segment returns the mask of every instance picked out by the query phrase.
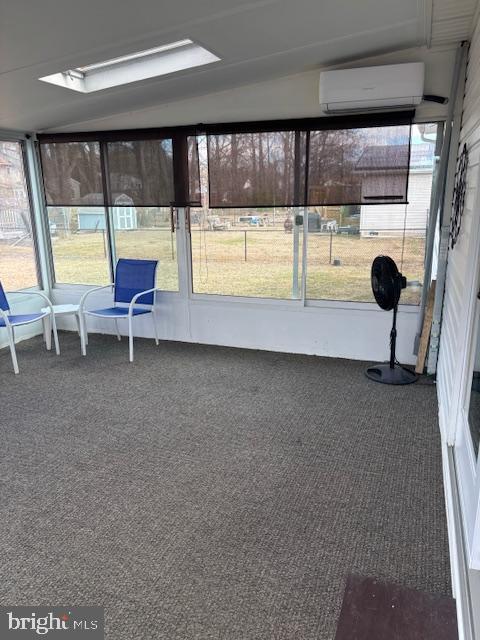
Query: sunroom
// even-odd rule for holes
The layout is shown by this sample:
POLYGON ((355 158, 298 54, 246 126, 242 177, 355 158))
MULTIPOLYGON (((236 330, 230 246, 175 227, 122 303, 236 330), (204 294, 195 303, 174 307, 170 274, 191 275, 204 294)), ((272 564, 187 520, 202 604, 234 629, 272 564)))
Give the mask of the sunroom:
POLYGON ((94 5, 54 1, 3 4, 0 25, 0 384, 2 456, 0 637, 83 634, 93 638, 274 640, 480 639, 480 409, 479 252, 480 30, 476 0, 324 2, 271 0, 248 2, 125 3, 100 0, 94 5))

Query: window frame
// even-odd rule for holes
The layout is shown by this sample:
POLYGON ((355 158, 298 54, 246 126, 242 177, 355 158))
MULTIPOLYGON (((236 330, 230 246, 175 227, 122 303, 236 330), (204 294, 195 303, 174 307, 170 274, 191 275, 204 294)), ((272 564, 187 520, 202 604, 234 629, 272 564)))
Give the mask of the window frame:
MULTIPOLYGON (((308 298, 306 288, 306 278, 308 267, 308 233, 304 233, 304 239, 302 248, 301 285, 301 295, 298 299, 236 296, 193 292, 191 238, 185 223, 185 207, 199 205, 189 201, 188 176, 185 153, 182 149, 188 147, 188 137, 212 133, 261 131, 352 128, 374 126, 385 126, 397 122, 396 118, 400 112, 402 118, 411 118, 412 124, 433 123, 442 126, 445 119, 440 117, 416 119, 411 111, 396 112, 342 116, 211 124, 205 125, 186 125, 173 127, 49 134, 38 134, 39 143, 50 142, 99 141, 105 143, 111 141, 142 140, 171 137, 173 141, 175 200, 172 204, 178 211, 178 222, 176 226, 177 260, 179 284, 178 291, 162 291, 162 295, 186 298, 193 303, 202 302, 252 304, 272 306, 283 306, 291 309, 315 307, 366 310, 377 310, 376 303, 341 300, 317 299, 308 298)), ((49 229, 47 225, 46 233, 49 241, 49 260, 51 265, 52 283, 54 287, 86 287, 91 286, 83 283, 61 283, 56 280, 49 229)), ((114 230, 109 228, 109 260, 113 276, 115 252, 112 242, 114 243, 114 230)), ((400 304, 399 309, 409 312, 417 312, 418 304, 400 304)), ((111 209, 106 205, 107 214, 111 209)), ((106 215, 109 224, 110 215, 106 215)))
MULTIPOLYGON (((44 217, 46 228, 47 245, 46 243, 48 258, 49 268, 51 276, 52 288, 67 286, 65 287, 78 286, 87 287, 98 286, 94 283, 80 282, 71 283, 56 280, 55 259, 52 242, 52 238, 50 229, 49 212, 49 208, 61 207, 59 205, 44 205, 44 217)), ((97 207, 102 208, 104 212, 106 228, 106 238, 107 254, 106 258, 107 273, 110 279, 109 283, 113 282, 114 278, 113 279, 115 261, 112 252, 111 240, 113 236, 108 232, 108 228, 110 215, 109 211, 102 206, 97 207)), ((76 206, 72 207, 64 207, 65 208, 77 208, 76 206)))

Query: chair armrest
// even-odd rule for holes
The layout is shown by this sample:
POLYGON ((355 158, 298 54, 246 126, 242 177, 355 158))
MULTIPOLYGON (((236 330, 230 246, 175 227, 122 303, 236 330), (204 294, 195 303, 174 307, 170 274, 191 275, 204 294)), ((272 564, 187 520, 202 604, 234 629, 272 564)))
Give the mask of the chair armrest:
POLYGON ((6 292, 7 295, 12 294, 34 295, 39 296, 45 301, 46 305, 50 308, 50 312, 53 313, 53 306, 51 300, 44 294, 38 291, 13 290, 13 291, 6 292))
POLYGON ((80 300, 79 307, 79 313, 83 313, 85 303, 88 296, 93 293, 102 290, 109 288, 113 288, 114 287, 114 283, 110 283, 110 284, 93 288, 89 290, 83 294, 80 300))
POLYGON ((8 315, 4 310, 0 309, 0 316, 5 322, 5 326, 8 327, 10 326, 10 323, 8 315))
POLYGON ((133 309, 136 303, 137 299, 149 293, 154 293, 154 296, 152 308, 155 304, 155 294, 157 290, 157 288, 153 288, 151 289, 139 292, 138 294, 134 295, 130 303, 129 304, 129 310, 128 314, 130 317, 133 313, 133 309))

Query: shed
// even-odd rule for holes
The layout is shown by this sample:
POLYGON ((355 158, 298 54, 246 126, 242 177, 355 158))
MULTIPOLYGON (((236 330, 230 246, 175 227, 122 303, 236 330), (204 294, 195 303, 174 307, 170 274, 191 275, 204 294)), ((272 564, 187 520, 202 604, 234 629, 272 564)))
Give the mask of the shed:
MULTIPOLYGON (((132 200, 127 195, 121 195, 115 198, 115 202, 117 206, 112 207, 112 218, 115 230, 129 230, 138 228, 137 212, 132 200)), ((105 211, 103 207, 85 206, 79 207, 77 212, 78 228, 81 231, 94 230, 105 230, 106 226, 105 211)))

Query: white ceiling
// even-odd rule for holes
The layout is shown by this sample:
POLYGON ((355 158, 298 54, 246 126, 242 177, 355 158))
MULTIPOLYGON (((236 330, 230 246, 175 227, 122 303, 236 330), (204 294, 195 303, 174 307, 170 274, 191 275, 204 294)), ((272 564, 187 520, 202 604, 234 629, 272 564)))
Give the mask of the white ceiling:
MULTIPOLYGON (((206 94, 271 78, 365 57, 374 54, 425 45, 436 37, 431 0, 178 0, 128 0, 0 0, 0 128, 38 131, 206 94), (85 95, 40 82, 39 77, 156 46, 184 38, 191 38, 220 56, 222 60, 207 67, 85 95)), ((451 22, 455 17, 455 6, 462 10, 463 20, 454 33, 439 37, 443 44, 457 37, 467 23, 463 14, 474 11, 475 0, 433 0, 433 13, 437 3, 451 22)), ((437 28, 445 28, 445 19, 437 28)))
POLYGON ((432 46, 442 46, 454 42, 459 42, 470 39, 478 2, 478 0, 432 0, 432 11, 431 32, 428 44, 432 46))

